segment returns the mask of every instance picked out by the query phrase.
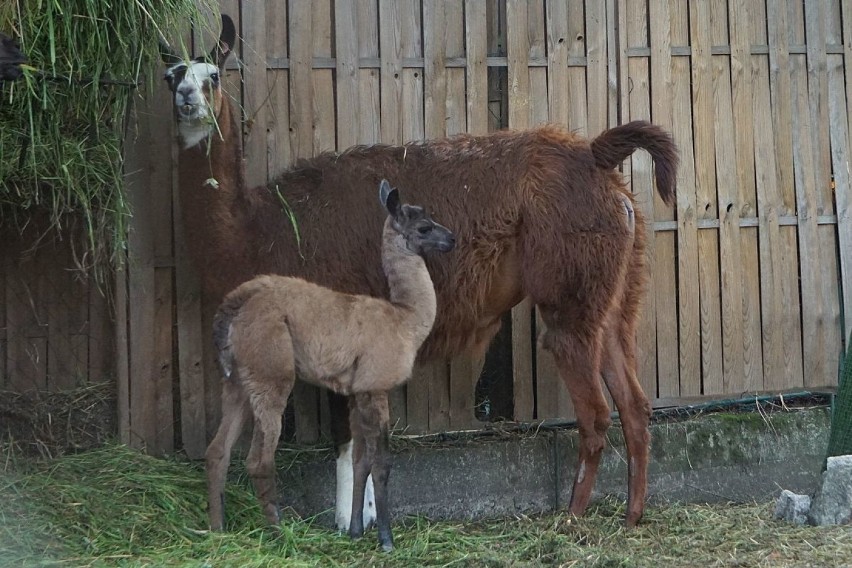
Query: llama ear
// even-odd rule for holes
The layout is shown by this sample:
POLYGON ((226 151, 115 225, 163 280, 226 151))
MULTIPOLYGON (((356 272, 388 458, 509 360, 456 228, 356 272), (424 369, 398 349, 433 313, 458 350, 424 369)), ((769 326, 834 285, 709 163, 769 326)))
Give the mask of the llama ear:
POLYGON ((216 45, 209 54, 207 58, 221 69, 223 69, 226 61, 230 55, 235 45, 236 39, 236 30, 233 20, 226 14, 221 14, 222 28, 219 39, 216 45))
POLYGON ((168 43, 166 41, 162 34, 159 39, 159 49, 162 60, 168 67, 183 62, 182 58, 178 56, 168 43))
POLYGON ((399 191, 396 189, 392 189, 387 181, 383 179, 380 184, 380 200, 383 205, 391 216, 395 217, 399 214, 400 206, 399 191))

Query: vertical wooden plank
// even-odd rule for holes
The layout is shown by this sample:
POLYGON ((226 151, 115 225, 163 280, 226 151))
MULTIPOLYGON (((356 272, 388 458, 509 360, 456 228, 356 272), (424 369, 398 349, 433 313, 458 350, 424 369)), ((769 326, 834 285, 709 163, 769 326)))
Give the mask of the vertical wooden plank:
MULTIPOLYGON (((267 142, 267 179, 273 179, 293 162, 290 145, 289 70, 277 69, 267 69, 269 95, 266 130, 267 142)), ((280 0, 266 4, 266 43, 267 57, 273 61, 282 60, 288 56, 287 1, 280 0)))
MULTIPOLYGON (((784 242, 778 220, 784 209, 776 161, 776 132, 777 123, 773 123, 772 114, 778 100, 770 97, 770 55, 757 57, 752 84, 753 97, 754 153, 755 178, 757 197, 761 301, 762 345, 764 365, 763 390, 780 390, 787 387, 787 375, 785 368, 784 313, 785 309, 783 288, 784 272, 784 242)), ((759 43, 768 41, 765 29, 754 38, 759 43)))
MULTIPOLYGON (((474 409, 475 401, 475 387, 484 363, 484 358, 475 360, 468 356, 455 357, 449 363, 450 405, 449 412, 450 428, 455 429, 471 429, 477 426, 474 409)), ((446 83, 444 120, 445 134, 450 135, 467 130, 467 105, 465 99, 465 84, 466 68, 447 68, 446 73, 446 83)), ((460 0, 443 1, 443 50, 446 58, 466 57, 465 47, 466 43, 464 3, 460 0)), ((430 54, 428 48, 428 37, 425 33, 431 26, 426 20, 427 12, 424 3, 424 50, 428 71, 430 54)), ((426 105, 426 112, 428 116, 430 106, 426 105)), ((428 74, 426 79, 427 87, 430 82, 428 74)), ((480 25, 485 26, 484 18, 480 25)))
MULTIPOLYGON (((807 64, 806 57, 797 54, 790 57, 792 96, 792 118, 793 136, 793 159, 797 209, 802 312, 802 332, 805 375, 805 385, 809 384, 813 377, 821 376, 826 372, 824 354, 826 346, 826 334, 823 316, 823 268, 820 262, 819 237, 817 222, 817 162, 818 149, 813 137, 808 134, 811 128, 816 128, 809 103, 807 64)), ((796 9, 791 9, 790 32, 801 37, 804 29, 803 15, 796 9)))
POLYGON ((49 390, 55 392, 75 386, 73 353, 70 342, 71 330, 70 311, 75 302, 73 284, 70 272, 66 271, 70 264, 70 253, 67 249, 67 244, 61 241, 61 236, 57 234, 47 238, 53 242, 47 242, 37 254, 47 261, 43 263, 43 274, 46 284, 46 294, 39 299, 46 311, 47 335, 47 385, 49 390))
MULTIPOLYGON (((467 124, 466 99, 466 70, 461 67, 451 67, 446 69, 447 80, 445 129, 448 136, 468 131, 467 124)), ((465 58, 464 6, 463 0, 445 0, 446 42, 446 58, 465 58)))
POLYGON ((359 80, 361 75, 359 59, 357 6, 352 0, 335 0, 336 95, 337 123, 337 139, 338 149, 344 149, 357 143, 359 138, 360 110, 360 95, 359 80))
POLYGON ((7 301, 6 297, 7 279, 7 266, 10 256, 10 244, 11 238, 10 231, 6 230, 0 230, 0 389, 9 390, 8 377, 8 367, 9 363, 6 350, 7 342, 10 335, 10 330, 7 318, 7 301))
MULTIPOLYGON (((525 128, 529 125, 530 107, 529 93, 530 77, 528 65, 529 49, 527 3, 521 0, 506 0, 506 35, 508 90, 508 115, 509 127, 515 129, 525 128)), ((531 305, 528 299, 524 301, 512 310, 512 340, 514 392, 516 397, 521 393, 532 391, 533 354, 531 342, 531 305)), ((527 420, 532 417, 519 414, 528 410, 528 403, 520 407, 516 406, 516 420, 527 420)))
POLYGON ((446 40, 447 23, 445 19, 445 8, 446 4, 444 0, 423 0, 423 37, 425 88, 425 138, 440 138, 446 135, 447 97, 446 40))
MULTIPOLYGON (((769 41, 770 88, 772 119, 775 136, 774 144, 777 170, 776 175, 782 206, 779 215, 792 217, 796 212, 795 186, 793 172, 793 160, 792 95, 789 41, 788 11, 781 2, 781 7, 767 10, 769 41)), ((782 274, 783 314, 781 327, 783 334, 785 374, 791 386, 804 384, 803 365, 800 284, 798 275, 797 230, 796 226, 785 226, 780 229, 783 244, 781 260, 784 267, 782 274)))
MULTIPOLYGON (((508 127, 508 73, 506 67, 488 67, 489 132, 508 127)), ((506 4, 507 0, 489 0, 486 9, 486 20, 488 43, 488 54, 496 56, 507 56, 507 41, 506 21, 507 11, 506 4)))
POLYGON ((585 35, 587 64, 586 69, 586 75, 588 98, 587 134, 591 137, 595 137, 608 127, 608 110, 609 98, 607 80, 607 40, 607 7, 605 2, 585 2, 585 35))
MULTIPOLYGON (((381 84, 380 80, 381 70, 364 68, 360 70, 360 102, 359 143, 374 143, 381 141, 381 84)), ((359 53, 360 57, 379 57, 379 18, 378 5, 375 0, 358 0, 358 33, 359 53)))
MULTIPOLYGON (((413 134, 412 123, 417 120, 403 118, 404 113, 416 113, 422 117, 422 100, 417 102, 412 82, 415 78, 411 69, 402 70, 402 56, 412 53, 410 39, 406 37, 403 27, 409 18, 410 3, 380 2, 378 18, 380 23, 379 33, 381 60, 381 140, 386 143, 401 143, 408 139, 408 132, 413 134), (405 104, 409 100, 412 107, 405 104)), ((413 373, 413 378, 406 386, 406 415, 409 433, 433 432, 437 425, 449 425, 449 396, 448 385, 437 385, 435 373, 438 363, 418 364, 413 373), (443 398, 448 402, 442 413, 441 402, 443 398)))
MULTIPOLYGON (((290 0, 289 6, 290 70, 290 143, 292 160, 309 157, 315 155, 315 112, 314 108, 315 86, 313 65, 314 47, 314 24, 313 3, 306 0, 290 0)), ((298 441, 305 442, 313 442, 319 438, 319 409, 318 392, 315 388, 298 381, 292 394, 295 413, 295 434, 298 441)))
POLYGON ((612 127, 619 124, 621 95, 619 65, 621 54, 621 43, 625 39, 619 39, 620 34, 618 32, 619 20, 624 9, 619 9, 617 0, 606 0, 606 31, 607 63, 607 92, 608 106, 607 127, 612 127))
POLYGON ((39 377, 39 355, 38 343, 31 338, 38 327, 35 299, 29 275, 34 272, 30 267, 33 262, 25 262, 23 258, 23 237, 15 236, 13 245, 10 240, 9 255, 6 259, 6 321, 7 331, 6 362, 8 377, 7 383, 10 389, 16 392, 25 392, 35 390, 44 390, 46 386, 46 377, 39 377))
MULTIPOLYGON (((114 274, 108 277, 108 281, 98 284, 93 278, 89 278, 88 293, 88 379, 90 383, 94 382, 117 381, 114 365, 117 355, 115 348, 114 328, 118 325, 117 319, 113 321, 110 299, 115 300, 115 290, 118 277, 114 274)), ((3 361, 1 351, 0 361, 3 361)), ((2 287, 0 287, 0 294, 2 294, 2 287)))
POLYGON ((156 365, 151 364, 152 354, 156 353, 154 249, 154 207, 147 194, 153 183, 152 164, 147 155, 154 143, 151 133, 153 115, 157 113, 153 98, 140 103, 137 137, 133 140, 131 150, 135 159, 131 172, 135 172, 128 181, 128 196, 133 214, 129 227, 128 248, 128 310, 129 376, 129 445, 136 448, 147 448, 152 452, 156 451, 157 411, 156 400, 157 384, 156 365))
MULTIPOLYGON (((544 5, 544 13, 541 3, 530 3, 527 10, 529 50, 528 58, 540 60, 547 57, 548 67, 529 67, 529 125, 537 125, 548 122, 560 123, 565 127, 570 127, 571 113, 574 108, 574 102, 570 100, 571 85, 569 84, 568 47, 571 43, 571 32, 568 28, 569 10, 567 0, 558 0, 544 5)), ((530 347, 522 346, 532 350, 535 363, 535 395, 537 403, 536 419, 562 418, 569 419, 575 417, 569 394, 563 384, 553 357, 550 352, 542 348, 538 341, 533 341, 530 347)), ((539 312, 535 309, 533 340, 544 332, 545 326, 539 312)))
MULTIPOLYGON (((714 119, 716 151, 718 211, 720 224, 719 245, 722 294, 722 347, 723 393, 743 392, 745 386, 743 341, 742 286, 743 281, 739 232, 739 218, 740 205, 738 197, 736 171, 729 166, 738 162, 734 150, 734 132, 730 75, 730 60, 724 55, 712 57, 713 69, 713 94, 715 113, 714 119)), ((726 3, 722 0, 714 0, 711 4, 711 45, 723 45, 728 44, 726 3)))
MULTIPOLYGON (((807 44, 808 94, 812 129, 810 133, 814 155, 815 215, 829 215, 834 213, 834 197, 831 190, 832 170, 831 164, 827 61, 826 44, 830 33, 832 42, 840 42, 840 36, 833 21, 829 27, 827 15, 832 12, 830 8, 833 3, 829 0, 821 2, 805 2, 805 23, 807 44)), ((821 304, 818 314, 818 329, 821 351, 815 354, 823 366, 805 376, 805 386, 815 386, 835 383, 840 361, 842 339, 839 332, 841 328, 838 291, 837 240, 834 227, 827 225, 817 225, 817 242, 821 275, 819 283, 821 304)))
MULTIPOLYGON (((313 91, 313 114, 314 140, 313 151, 314 155, 330 150, 336 150, 336 131, 334 70, 326 68, 321 69, 312 69, 313 91)), ((333 36, 334 24, 332 20, 333 0, 312 1, 312 36, 313 42, 312 53, 314 58, 328 59, 334 55, 333 47, 334 41, 333 36)), ((319 415, 316 423, 317 431, 315 440, 322 436, 330 437, 330 412, 328 408, 328 399, 324 391, 314 387, 314 397, 316 398, 319 415)))
POLYGON ((398 144, 403 142, 402 125, 400 114, 402 106, 402 80, 400 3, 395 0, 379 0, 381 72, 381 141, 390 144, 398 144))
MULTIPOLYGON (((831 54, 828 58, 829 119, 831 142, 831 154, 833 165, 838 226, 837 233, 841 279, 842 317, 841 336, 835 347, 844 346, 844 342, 849 340, 852 312, 852 290, 850 290, 850 268, 849 264, 852 260, 852 228, 850 224, 849 198, 852 179, 850 175, 850 150, 848 132, 848 104, 845 95, 842 57, 831 54)), ((823 379, 830 385, 831 377, 827 376, 823 379)))
MULTIPOLYGON (((220 377, 218 368, 209 360, 213 356, 207 331, 203 324, 200 281, 188 252, 184 233, 179 178, 179 148, 173 122, 169 131, 173 182, 171 186, 172 198, 174 273, 174 292, 177 348, 178 382, 180 394, 180 428, 182 449, 190 459, 202 459, 206 450, 209 430, 211 431, 218 425, 212 421, 212 416, 218 416, 220 393, 220 377), (212 402, 216 410, 208 407, 212 402)), ((202 45, 209 46, 216 40, 212 37, 202 45)), ((227 13, 233 17, 233 13, 223 6, 223 13, 227 13)), ((224 88, 229 89, 227 82, 224 88)), ((199 50, 203 49, 199 43, 199 50)))
MULTIPOLYGON (((755 14, 752 6, 757 4, 743 0, 738 0, 730 3, 729 26, 730 31, 731 59, 730 63, 737 172, 736 180, 738 188, 739 210, 740 217, 753 217, 757 215, 755 182, 752 84, 755 64, 752 59, 751 48, 753 41, 751 30, 755 14)), ((752 227, 739 229, 742 281, 743 369, 743 391, 761 390, 763 383, 763 367, 760 332, 760 286, 758 230, 752 227)))
POLYGON ((290 64, 290 133, 292 160, 313 156, 314 151, 313 128, 313 105, 314 89, 312 65, 313 57, 313 45, 312 38, 313 30, 312 3, 307 0, 290 0, 289 9, 290 64))
POLYGON ((488 130, 488 71, 486 63, 487 53, 487 7, 486 0, 465 0, 465 21, 467 100, 467 131, 476 134, 485 134, 488 130))
MULTIPOLYGON (((623 66, 627 73, 623 77, 627 98, 623 102, 622 121, 641 119, 651 120, 650 83, 650 65, 647 57, 627 57, 626 49, 637 47, 649 47, 647 23, 648 16, 647 7, 644 2, 627 3, 624 27, 626 43, 623 52, 623 66)), ((650 276, 654 275, 655 261, 654 202, 651 158, 644 152, 635 152, 627 161, 631 166, 624 171, 630 178, 632 191, 647 222, 646 266, 650 276)), ((638 333, 638 364, 639 380, 644 390, 652 398, 656 397, 657 351, 656 293, 649 293, 646 297, 640 317, 638 333)))
POLYGON ((549 120, 554 123, 569 126, 569 88, 568 47, 572 44, 574 39, 570 34, 568 27, 568 0, 546 0, 547 42, 547 59, 548 65, 547 76, 549 111, 549 120))
MULTIPOLYGON (((655 232, 655 239, 649 242, 649 246, 654 246, 654 262, 653 292, 655 296, 657 327, 657 391, 661 397, 679 391, 678 327, 674 324, 677 320, 677 280, 675 254, 676 233, 666 232, 655 232)), ((650 63, 653 122, 668 130, 672 130, 672 106, 669 94, 672 90, 671 31, 671 16, 668 0, 651 0, 649 7, 650 39, 651 53, 650 63)), ((654 191, 653 199, 654 221, 674 221, 674 211, 662 201, 658 193, 654 191)), ((653 398, 656 392, 646 393, 653 398)))
POLYGON ((506 6, 507 14, 507 64, 509 108, 509 127, 515 129, 522 129, 529 126, 529 70, 528 66, 529 50, 527 3, 521 0, 507 0, 506 6))
MULTIPOLYGON (((679 364, 678 368, 679 382, 677 386, 660 381, 660 396, 695 395, 701 392, 701 362, 698 248, 698 233, 696 221, 696 168, 703 167, 703 160, 697 163, 693 149, 692 98, 690 86, 691 59, 687 57, 673 57, 672 62, 672 84, 673 88, 672 113, 672 132, 680 153, 680 163, 676 196, 677 200, 678 340, 679 364)), ((674 1, 671 5, 671 44, 678 46, 689 44, 689 17, 686 4, 674 1)))
MULTIPOLYGON (((570 129, 583 136, 588 136, 588 112, 587 99, 586 68, 579 66, 568 66, 568 96, 569 110, 568 124, 570 129)), ((584 0, 568 0, 568 36, 566 40, 569 58, 578 59, 586 57, 586 36, 584 10, 584 0)))
MULTIPOLYGON (((325 68, 312 69, 313 91, 313 109, 314 155, 336 148, 335 102, 334 97, 333 70, 325 68)), ((322 58, 327 59, 333 57, 332 44, 333 25, 331 20, 332 0, 313 1, 312 5, 312 34, 313 44, 312 53, 314 58, 322 58)))
MULTIPOLYGON (((713 95, 713 75, 711 49, 711 19, 709 2, 690 3, 690 20, 692 55, 694 134, 695 156, 701 158, 701 166, 696 168, 696 188, 698 219, 718 219, 716 195, 716 165, 714 135, 715 118, 713 95)), ((719 255, 718 234, 712 230, 702 230, 698 233, 701 324, 703 394, 724 394, 722 359, 720 303, 720 284, 718 262, 719 255)))
POLYGON ((266 21, 267 15, 266 2, 242 2, 241 24, 243 43, 242 55, 243 83, 243 104, 245 112, 245 119, 243 128, 244 138, 244 157, 246 161, 246 183, 252 187, 263 184, 267 181, 267 139, 265 128, 268 121, 269 96, 270 92, 267 79, 266 21))
MULTIPOLYGON (((838 120, 843 120, 842 116, 830 111, 832 130, 832 150, 835 167, 835 196, 838 222, 839 256, 841 265, 844 330, 842 340, 848 341, 852 332, 852 186, 852 176, 849 171, 849 153, 840 153, 842 139, 835 142, 835 137, 841 136, 836 128, 838 120), (836 155, 841 158, 846 155, 846 159, 839 164, 836 155), (842 183, 837 174, 846 179, 846 183, 842 183)), ((845 79, 845 95, 840 86, 830 90, 835 99, 832 109, 839 113, 841 100, 846 106, 846 123, 847 129, 846 152, 849 150, 848 132, 852 131, 852 107, 846 99, 846 94, 852 93, 852 11, 846 7, 842 11, 843 41, 843 74, 845 79)), ((845 348, 850 349, 848 343, 845 348)))
MULTIPOLYGON (((130 386, 129 357, 129 329, 128 296, 128 277, 126 265, 116 270, 116 290, 115 294, 116 312, 115 340, 116 346, 115 372, 116 378, 117 420, 118 437, 121 443, 127 445, 131 443, 130 428, 130 402, 129 398, 130 386)), ((126 144, 125 164, 130 165, 132 158, 131 149, 126 144)))

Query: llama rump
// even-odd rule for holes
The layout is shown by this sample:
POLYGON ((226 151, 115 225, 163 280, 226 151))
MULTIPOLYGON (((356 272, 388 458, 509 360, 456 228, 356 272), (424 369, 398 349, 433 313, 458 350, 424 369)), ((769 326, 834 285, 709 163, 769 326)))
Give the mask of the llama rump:
MULTIPOLYGON (((627 447, 628 481, 627 526, 632 526, 642 517, 647 487, 650 405, 637 379, 636 332, 641 302, 647 287, 644 259, 646 224, 615 167, 640 147, 652 155, 658 192, 667 204, 674 204, 677 150, 669 133, 643 120, 607 129, 591 141, 554 125, 475 136, 465 135, 398 146, 375 144, 302 160, 264 186, 247 187, 238 111, 221 89, 220 75, 237 37, 232 20, 224 15, 219 43, 208 55, 184 62, 164 46, 163 52, 181 142, 179 180, 185 236, 207 297, 217 302, 229 291, 258 274, 292 275, 345 293, 389 297, 380 257, 380 221, 366 205, 380 180, 386 177, 405 189, 410 198, 453 228, 457 240, 456 253, 427 259, 436 292, 438 310, 436 320, 418 355, 420 360, 484 353, 500 326, 502 316, 527 296, 538 307, 547 329, 539 340, 552 354, 575 407, 580 434, 579 463, 568 510, 580 516, 589 504, 611 416, 601 383, 601 377, 617 407, 627 447), (284 200, 299 226, 298 236, 281 206, 284 200)), ((351 447, 346 398, 331 393, 332 432, 338 449, 337 524, 343 530, 351 525, 351 447)), ((374 512, 365 512, 368 523, 374 512)))
POLYGON ((222 415, 221 425, 206 454, 210 524, 215 531, 223 528, 224 485, 232 447, 249 415, 254 417, 254 432, 246 466, 269 524, 279 523, 274 456, 281 430, 281 416, 298 374, 301 379, 354 398, 349 417, 354 449, 354 496, 350 536, 357 539, 363 535, 362 511, 368 474, 374 478, 378 536, 384 551, 393 549, 386 484, 390 473, 388 392, 410 378, 417 352, 431 330, 436 314, 436 295, 422 255, 453 250, 455 240, 451 231, 433 221, 421 207, 400 204, 399 192, 382 179, 379 197, 388 214, 382 233, 381 260, 389 289, 390 301, 369 296, 345 294, 294 277, 260 276, 240 286, 227 295, 214 319, 214 340, 223 374, 222 415))
POLYGON ((28 60, 21 51, 16 41, 12 38, 4 33, 0 32, 0 83, 17 79, 21 76, 22 72, 20 65, 28 60))

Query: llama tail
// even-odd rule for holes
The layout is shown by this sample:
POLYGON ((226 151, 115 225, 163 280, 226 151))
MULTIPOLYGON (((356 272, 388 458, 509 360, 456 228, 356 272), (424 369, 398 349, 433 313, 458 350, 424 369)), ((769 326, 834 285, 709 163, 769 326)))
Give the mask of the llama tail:
POLYGON ((241 285, 229 293, 222 302, 214 317, 213 326, 213 340, 221 370, 225 379, 230 379, 233 372, 235 359, 231 341, 232 322, 246 302, 260 290, 266 287, 266 280, 252 280, 241 285))
POLYGON ((598 167, 609 170, 614 168, 638 148, 642 148, 650 153, 654 164, 657 189, 664 202, 670 206, 675 204, 675 179, 678 162, 677 148, 670 134, 658 126, 645 121, 635 121, 606 130, 591 142, 591 149, 598 167))

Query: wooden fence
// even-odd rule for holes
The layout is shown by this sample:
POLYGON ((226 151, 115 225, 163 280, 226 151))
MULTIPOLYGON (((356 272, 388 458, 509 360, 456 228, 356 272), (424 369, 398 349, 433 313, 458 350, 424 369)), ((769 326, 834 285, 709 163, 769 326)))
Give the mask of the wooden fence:
MULTIPOLYGON (((726 397, 748 393, 835 385, 840 352, 852 326, 852 237, 848 92, 852 89, 852 3, 845 0, 350 0, 224 1, 220 4, 240 29, 239 66, 232 60, 224 88, 244 106, 249 181, 260 184, 299 158, 360 143, 393 143, 554 121, 589 136, 629 120, 648 119, 672 131, 681 151, 676 208, 665 207, 653 189, 650 157, 639 151, 622 166, 648 219, 650 287, 639 334, 641 382, 657 406, 691 396, 726 397)), ((174 134, 168 92, 163 84, 138 107, 138 128, 129 139, 128 168, 134 212, 128 269, 118 277, 116 312, 117 378, 121 431, 126 441, 158 451, 171 451, 176 440, 192 455, 199 455, 217 422, 219 381, 209 350, 209 313, 185 253, 178 218, 174 134)), ((482 363, 462 359, 419 368, 413 381, 393 395, 393 413, 399 428, 420 432, 476 427, 474 386, 482 363)), ((524 303, 511 313, 511 333, 491 351, 511 349, 513 418, 523 420, 573 416, 569 400, 547 355, 536 347, 537 318, 524 303)), ((315 389, 300 387, 295 394, 297 438, 315 440, 329 424, 324 398, 315 389)), ((196 52, 210 47, 210 37, 196 38, 196 52)))

